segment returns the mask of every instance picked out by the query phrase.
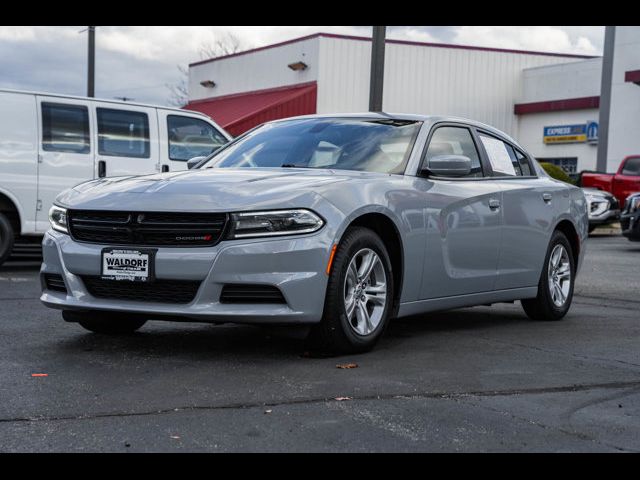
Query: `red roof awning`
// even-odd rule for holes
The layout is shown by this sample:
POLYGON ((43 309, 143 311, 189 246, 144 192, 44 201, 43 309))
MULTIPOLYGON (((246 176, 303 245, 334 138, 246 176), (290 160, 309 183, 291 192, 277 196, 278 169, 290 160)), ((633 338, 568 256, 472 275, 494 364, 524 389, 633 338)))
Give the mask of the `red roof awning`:
POLYGON ((317 93, 317 82, 308 83, 229 95, 191 102, 183 108, 190 110, 198 111, 209 116, 232 135, 236 136, 264 122, 289 117, 316 113, 317 93))

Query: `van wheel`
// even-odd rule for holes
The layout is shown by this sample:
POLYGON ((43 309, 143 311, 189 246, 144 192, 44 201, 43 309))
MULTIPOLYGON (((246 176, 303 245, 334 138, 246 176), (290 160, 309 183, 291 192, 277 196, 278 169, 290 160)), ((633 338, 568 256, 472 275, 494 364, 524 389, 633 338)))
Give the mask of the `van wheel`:
POLYGON ((521 300, 522 307, 527 315, 534 320, 546 320, 550 321, 563 319, 570 307, 572 300, 575 278, 575 266, 571 247, 565 235, 559 231, 555 231, 550 242, 546 256, 543 270, 539 281, 537 298, 521 300))
POLYGON ((387 326, 392 309, 393 297, 393 280, 390 260, 384 244, 375 232, 366 228, 357 227, 347 230, 335 253, 328 283, 322 321, 312 328, 309 338, 309 345, 312 350, 327 353, 358 353, 371 350, 379 339, 387 326))
POLYGON ((0 266, 7 260, 10 255, 12 251, 13 246, 15 237, 15 233, 11 224, 7 217, 2 213, 0 213, 0 266))
POLYGON ((87 330, 96 333, 113 335, 133 333, 140 328, 146 323, 146 319, 135 318, 125 314, 90 311, 79 312, 71 311, 63 311, 62 314, 64 321, 77 323, 87 330))

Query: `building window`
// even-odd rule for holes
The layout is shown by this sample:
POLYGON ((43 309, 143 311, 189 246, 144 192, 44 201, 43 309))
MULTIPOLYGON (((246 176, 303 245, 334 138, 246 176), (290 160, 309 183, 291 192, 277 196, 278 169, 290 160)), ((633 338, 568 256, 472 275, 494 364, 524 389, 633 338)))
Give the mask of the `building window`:
POLYGON ((557 158, 537 158, 538 161, 542 163, 550 163, 557 166, 561 168, 568 174, 573 174, 577 173, 577 169, 578 157, 559 157, 557 158))

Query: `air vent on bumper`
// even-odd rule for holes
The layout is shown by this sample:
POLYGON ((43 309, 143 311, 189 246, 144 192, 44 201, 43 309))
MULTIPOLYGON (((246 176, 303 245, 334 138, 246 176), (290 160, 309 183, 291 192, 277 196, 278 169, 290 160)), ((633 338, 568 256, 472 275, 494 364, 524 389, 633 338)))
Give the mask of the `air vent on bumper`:
POLYGON ((44 273, 42 280, 44 289, 47 290, 64 293, 68 293, 64 280, 62 276, 58 274, 52 274, 44 273))
POLYGON ((220 303, 250 304, 287 304, 280 290, 276 286, 262 285, 240 284, 226 284, 223 288, 220 297, 220 303))

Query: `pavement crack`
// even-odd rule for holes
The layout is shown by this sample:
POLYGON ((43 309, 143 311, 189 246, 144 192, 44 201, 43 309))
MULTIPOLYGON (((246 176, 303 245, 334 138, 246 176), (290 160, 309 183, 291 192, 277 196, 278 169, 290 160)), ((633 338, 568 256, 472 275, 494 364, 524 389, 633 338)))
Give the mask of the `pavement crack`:
MULTIPOLYGON (((317 404, 339 401, 331 397, 313 397, 269 402, 243 402, 215 405, 194 405, 153 410, 134 412, 109 412, 92 414, 74 415, 18 417, 0 418, 0 423, 70 421, 99 419, 103 418, 148 416, 170 414, 179 412, 192 411, 237 410, 256 408, 317 404)), ((494 390, 484 390, 460 392, 448 392, 442 391, 404 394, 400 393, 383 395, 350 395, 351 401, 361 401, 429 398, 438 399, 452 399, 470 397, 488 397, 575 392, 594 390, 640 388, 640 381, 616 382, 567 385, 563 386, 494 390)))

